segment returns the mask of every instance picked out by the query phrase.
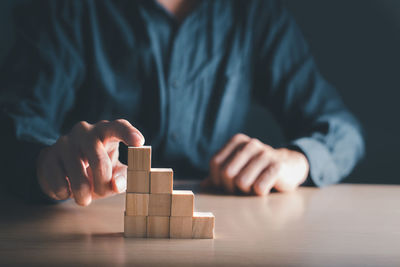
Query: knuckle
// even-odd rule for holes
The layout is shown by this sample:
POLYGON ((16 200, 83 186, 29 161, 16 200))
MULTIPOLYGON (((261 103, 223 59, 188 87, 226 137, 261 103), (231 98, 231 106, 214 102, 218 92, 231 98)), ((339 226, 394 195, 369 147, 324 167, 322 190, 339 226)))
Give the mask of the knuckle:
POLYGON ((249 142, 249 144, 253 145, 254 146, 261 146, 262 143, 259 139, 255 138, 251 138, 249 142))
POLYGON ((246 135, 241 133, 239 133, 235 134, 232 138, 232 141, 242 141, 247 139, 247 136, 246 135))
POLYGON ((85 130, 89 128, 89 123, 88 123, 85 121, 81 121, 77 123, 73 126, 73 131, 80 131, 85 130))
POLYGON ((267 150, 269 150, 270 151, 275 149, 271 146, 267 144, 263 143, 262 142, 263 147, 267 150))
POLYGON ((81 121, 77 123, 73 126, 73 127, 70 133, 73 137, 79 136, 90 131, 91 125, 85 121, 81 121))
POLYGON ((113 122, 115 125, 116 125, 124 127, 129 127, 132 125, 125 119, 118 119, 113 122))
POLYGON ((259 148, 261 147, 261 143, 258 139, 252 138, 245 144, 245 145, 242 149, 242 150, 249 149, 259 148))

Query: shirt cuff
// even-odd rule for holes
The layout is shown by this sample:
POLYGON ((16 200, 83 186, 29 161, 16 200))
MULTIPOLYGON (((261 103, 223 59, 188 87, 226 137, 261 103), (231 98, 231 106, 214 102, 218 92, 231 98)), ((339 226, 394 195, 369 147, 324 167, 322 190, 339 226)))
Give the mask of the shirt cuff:
POLYGON ((309 176, 306 181, 303 185, 314 185, 318 187, 323 187, 332 184, 338 183, 340 180, 340 178, 337 167, 327 146, 322 143, 314 138, 308 137, 304 137, 295 140, 291 142, 289 147, 294 147, 296 148, 305 155, 309 163, 309 176))

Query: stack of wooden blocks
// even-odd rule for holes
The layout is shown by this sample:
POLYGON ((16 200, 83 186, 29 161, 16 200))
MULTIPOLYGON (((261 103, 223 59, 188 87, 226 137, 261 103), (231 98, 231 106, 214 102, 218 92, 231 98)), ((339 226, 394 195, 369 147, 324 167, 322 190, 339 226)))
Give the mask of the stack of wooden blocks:
POLYGON ((173 169, 161 169, 151 168, 151 146, 143 146, 141 147, 128 147, 128 171, 127 182, 126 205, 124 224, 124 233, 126 237, 173 238, 214 238, 214 232, 215 218, 213 214, 209 212, 194 212, 194 195, 192 191, 180 190, 173 190, 173 169))

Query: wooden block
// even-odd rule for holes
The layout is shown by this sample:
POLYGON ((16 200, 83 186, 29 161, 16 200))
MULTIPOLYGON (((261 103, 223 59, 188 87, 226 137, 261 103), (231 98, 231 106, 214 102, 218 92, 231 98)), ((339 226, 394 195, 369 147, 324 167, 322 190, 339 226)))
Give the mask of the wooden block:
POLYGON ((170 217, 166 216, 148 216, 147 219, 147 237, 154 238, 168 238, 169 236, 170 222, 170 217))
POLYGON ((143 171, 150 171, 151 165, 151 146, 134 147, 130 146, 128 148, 128 170, 143 171))
POLYGON ((171 195, 169 194, 150 194, 149 196, 149 200, 148 215, 151 216, 170 216, 171 212, 171 195))
POLYGON ((192 238, 192 217, 170 217, 170 238, 192 238))
POLYGON ((149 193, 150 191, 150 185, 149 187, 150 179, 150 173, 147 171, 132 171, 128 170, 127 175, 127 191, 125 192, 134 193, 149 193))
POLYGON ((213 239, 214 237, 215 218, 214 215, 210 212, 194 212, 194 214, 192 220, 192 236, 193 238, 206 239, 213 239))
POLYGON ((124 220, 124 236, 127 237, 146 237, 147 235, 147 217, 145 216, 127 216, 125 213, 124 220))
POLYGON ((194 195, 192 191, 184 190, 173 190, 171 204, 171 216, 187 216, 191 217, 193 216, 194 206, 194 195))
POLYGON ((126 193, 126 215, 131 216, 147 216, 148 214, 149 200, 149 194, 133 193, 126 193))
POLYGON ((169 168, 151 168, 150 173, 150 193, 161 194, 172 194, 173 188, 173 170, 169 168))

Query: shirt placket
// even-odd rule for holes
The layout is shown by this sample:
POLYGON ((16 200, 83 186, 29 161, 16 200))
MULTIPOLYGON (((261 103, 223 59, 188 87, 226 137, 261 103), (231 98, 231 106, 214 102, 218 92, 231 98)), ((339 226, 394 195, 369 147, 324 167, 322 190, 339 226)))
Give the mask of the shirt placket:
POLYGON ((168 77, 167 83, 168 97, 168 123, 167 139, 168 151, 176 155, 176 156, 180 154, 184 136, 182 133, 181 124, 176 118, 181 117, 182 113, 178 116, 177 112, 184 112, 184 108, 180 100, 184 97, 183 94, 186 93, 182 89, 183 81, 181 77, 181 69, 180 67, 182 59, 181 55, 177 52, 181 46, 181 41, 178 36, 174 41, 169 64, 170 64, 170 71, 168 77))

